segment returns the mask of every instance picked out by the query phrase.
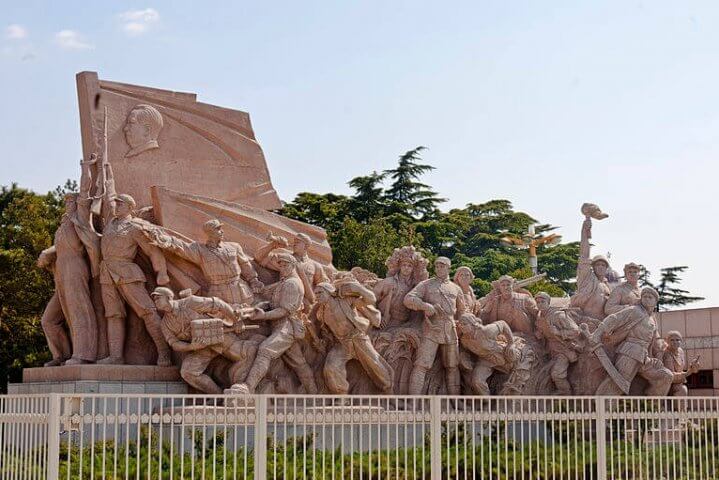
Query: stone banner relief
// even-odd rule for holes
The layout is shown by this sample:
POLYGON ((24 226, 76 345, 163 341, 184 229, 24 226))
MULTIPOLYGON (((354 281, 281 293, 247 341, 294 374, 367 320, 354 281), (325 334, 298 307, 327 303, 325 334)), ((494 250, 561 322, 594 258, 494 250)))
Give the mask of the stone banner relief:
POLYGON ((686 359, 678 331, 661 340, 654 317, 659 294, 652 288, 638 288, 640 268, 635 262, 625 266, 623 283, 609 281, 609 259, 589 252, 594 224, 609 217, 596 205, 584 203, 576 293, 570 298, 553 298, 543 291, 533 296, 526 288, 543 275, 520 281, 505 275, 494 281, 490 293, 478 299, 471 287, 474 274, 468 267, 455 268, 447 257, 430 260, 412 246, 397 248, 387 260, 386 279, 359 267, 339 272, 332 264, 332 252, 324 230, 272 213, 281 205, 246 113, 196 102, 195 95, 99 80, 96 73, 84 72, 77 76, 84 156, 81 163, 80 192, 65 197, 66 210, 52 248, 42 252, 37 264, 53 273, 57 288, 41 320, 53 358, 45 367, 44 376, 67 379, 69 366, 79 379, 117 380, 134 367, 134 381, 152 381, 173 370, 194 392, 243 394, 256 393, 556 395, 688 395, 684 380, 699 367, 686 359))

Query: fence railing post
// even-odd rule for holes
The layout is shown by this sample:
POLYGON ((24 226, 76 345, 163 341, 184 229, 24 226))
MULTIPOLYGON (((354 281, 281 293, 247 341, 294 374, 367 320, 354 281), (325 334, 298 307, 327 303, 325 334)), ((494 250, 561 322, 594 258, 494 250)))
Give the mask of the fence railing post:
POLYGON ((254 395, 255 412, 254 437, 254 480, 266 480, 267 472, 267 395, 254 395))
POLYGON ((59 476, 60 431, 61 399, 60 394, 56 393, 49 393, 49 400, 47 439, 48 443, 47 452, 47 480, 58 480, 59 476))
POLYGON ((434 395, 430 397, 430 454, 431 480, 440 480, 442 467, 441 462, 441 435, 442 431, 441 416, 441 403, 442 397, 434 395))
POLYGON ((596 421, 595 428, 596 432, 597 454, 597 480, 607 480, 607 475, 606 422, 606 398, 601 396, 595 396, 595 407, 596 421))

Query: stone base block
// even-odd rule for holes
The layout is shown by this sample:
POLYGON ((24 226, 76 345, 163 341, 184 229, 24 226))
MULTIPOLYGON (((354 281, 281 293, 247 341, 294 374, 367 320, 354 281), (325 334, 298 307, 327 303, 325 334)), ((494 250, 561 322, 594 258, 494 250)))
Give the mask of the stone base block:
POLYGON ((69 382, 78 381, 113 382, 182 382, 179 368, 175 366, 163 367, 148 365, 104 365, 90 364, 88 365, 79 365, 48 367, 30 368, 23 369, 23 383, 69 382))
POLYGON ((8 384, 8 394, 36 394, 59 393, 96 393, 119 394, 172 394, 183 395, 189 393, 188 386, 182 381, 173 382, 153 381, 141 382, 121 381, 70 380, 72 381, 57 381, 31 382, 8 384))

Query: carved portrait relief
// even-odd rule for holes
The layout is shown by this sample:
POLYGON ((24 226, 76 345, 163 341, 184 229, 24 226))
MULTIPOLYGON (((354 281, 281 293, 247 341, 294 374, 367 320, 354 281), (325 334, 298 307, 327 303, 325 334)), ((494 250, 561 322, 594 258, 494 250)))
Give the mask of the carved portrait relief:
POLYGON ((129 112, 123 131, 127 142, 130 148, 125 155, 125 158, 133 157, 147 151, 160 148, 157 139, 163 126, 163 120, 162 116, 158 110, 150 105, 142 104, 138 104, 129 112))

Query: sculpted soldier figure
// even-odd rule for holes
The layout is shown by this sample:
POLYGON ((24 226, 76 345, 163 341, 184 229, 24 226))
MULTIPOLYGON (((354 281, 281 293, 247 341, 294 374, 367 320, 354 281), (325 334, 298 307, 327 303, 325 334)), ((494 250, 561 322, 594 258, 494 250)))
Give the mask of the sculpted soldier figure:
POLYGON ((161 366, 171 366, 170 350, 161 331, 160 320, 155 305, 145 287, 146 278, 144 272, 134 261, 139 247, 150 258, 153 268, 157 275, 157 285, 165 285, 169 283, 165 259, 160 249, 150 243, 143 230, 154 228, 151 224, 133 216, 136 204, 133 198, 126 194, 115 195, 114 181, 110 164, 105 162, 106 176, 105 194, 102 208, 105 221, 101 242, 102 261, 100 269, 100 281, 102 288, 102 297, 107 319, 109 356, 97 363, 108 364, 124 364, 125 319, 126 315, 125 302, 142 319, 158 351, 157 364, 161 366))
POLYGON ((416 356, 409 384, 409 394, 414 395, 422 394, 426 374, 433 365, 438 349, 442 350, 442 362, 446 372, 447 391, 451 395, 460 394, 460 375, 458 367, 458 340, 455 320, 465 312, 463 291, 449 279, 450 261, 447 257, 438 257, 435 261, 435 277, 422 281, 407 294, 404 300, 405 306, 412 310, 423 311, 425 316, 421 340, 416 356))
POLYGON ((377 300, 377 305, 382 314, 381 325, 383 329, 400 325, 410 320, 411 310, 406 307, 404 303, 405 296, 420 282, 428 278, 427 265, 428 261, 412 246, 406 246, 401 248, 396 248, 386 262, 388 269, 386 278, 382 279, 375 285, 374 290, 377 300))
MULTIPOLYGON (((323 266, 318 262, 310 258, 308 254, 308 249, 311 244, 311 238, 306 234, 300 233, 294 238, 292 246, 291 253, 296 262, 297 272, 305 290, 305 302, 308 307, 314 302, 314 287, 320 283, 329 281, 325 273, 323 266)), ((261 265, 267 268, 279 271, 279 267, 272 260, 275 256, 269 255, 274 251, 280 252, 288 251, 289 242, 283 237, 270 234, 268 244, 258 249, 255 254, 255 260, 261 265)))
POLYGON ((47 307, 41 323, 54 359, 45 366, 59 365, 63 362, 67 365, 91 363, 97 361, 97 349, 98 329, 90 288, 90 278, 98 276, 100 268, 100 238, 90 224, 90 206, 92 201, 89 197, 89 190, 91 182, 89 166, 97 162, 94 154, 89 162, 81 162, 82 168, 80 194, 70 193, 65 195, 65 212, 55 234, 53 249, 43 252, 39 260, 39 265, 53 272, 55 287, 55 292, 47 307), (67 323, 70 334, 69 340, 63 323, 67 323))
POLYGON ((687 367, 686 353, 682 347, 683 338, 679 331, 669 331, 665 338, 667 346, 662 359, 664 366, 672 372, 673 378, 669 394, 673 396, 688 396, 688 390, 686 384, 687 377, 699 371, 699 359, 698 357, 687 367))
MULTIPOLYGON (((191 386, 204 393, 221 394, 223 390, 205 371, 212 360, 218 356, 222 356, 233 362, 248 362, 253 359, 259 342, 251 340, 243 340, 237 334, 245 328, 239 320, 240 312, 227 303, 216 297, 203 297, 191 295, 187 297, 175 300, 173 291, 165 287, 157 287, 151 294, 158 310, 164 313, 161 326, 164 335, 168 343, 173 350, 186 353, 181 364, 181 377, 191 386), (193 337, 192 320, 207 318, 208 316, 225 320, 220 342, 215 344, 200 343, 193 337)), ((230 368, 232 383, 237 383, 242 380, 236 377, 240 370, 239 368, 230 368)))
POLYGON ((249 257, 245 255, 241 246, 237 242, 224 242, 224 234, 223 225, 218 219, 213 219, 206 222, 203 226, 203 230, 207 237, 206 243, 194 242, 190 243, 163 233, 158 229, 151 232, 153 243, 163 249, 171 252, 199 266, 208 284, 205 295, 217 297, 231 304, 252 304, 254 300, 253 292, 259 292, 264 286, 259 279, 249 257))
POLYGON ((607 316, 590 336, 590 342, 595 345, 593 349, 609 375, 597 388, 596 395, 618 395, 629 393, 629 387, 636 374, 648 380, 647 395, 662 396, 667 394, 674 377, 671 371, 663 366, 661 362, 656 358, 659 338, 657 327, 652 314, 660 297, 657 291, 650 287, 645 287, 641 289, 639 304, 627 307, 616 313, 607 316), (613 364, 610 362, 601 344, 604 340, 618 345, 615 350, 616 354, 613 364))
POLYGON ((552 358, 553 364, 550 373, 553 382, 560 394, 567 395, 572 395, 572 389, 567 377, 569 365, 577 361, 578 357, 577 353, 580 349, 580 329, 567 311, 550 306, 551 297, 546 292, 540 292, 535 297, 539 312, 536 324, 535 334, 537 338, 546 340, 546 346, 552 358))
POLYGON ((585 316, 600 321, 605 317, 605 306, 611 290, 606 277, 609 267, 608 261, 604 256, 598 255, 590 259, 590 244, 592 223, 591 218, 588 214, 583 222, 580 245, 580 255, 577 267, 577 286, 576 293, 570 298, 570 306, 579 308, 585 316))
POLYGON ((501 390, 500 394, 521 394, 530 377, 530 372, 535 362, 536 358, 532 350, 527 348, 524 339, 514 336, 508 324, 500 320, 488 325, 483 325, 480 319, 472 314, 466 313, 460 317, 457 326, 460 344, 463 349, 462 354, 462 367, 470 370, 469 385, 473 393, 480 395, 490 395, 488 380, 495 370, 510 375, 501 390), (477 357, 476 362, 468 361, 467 351, 477 357))
POLYGON ((232 387, 233 393, 244 394, 253 393, 259 383, 267 373, 273 360, 281 357, 295 372, 307 392, 313 394, 318 392, 312 371, 305 358, 299 341, 305 337, 305 328, 299 313, 303 306, 304 290, 303 285, 296 271, 297 260, 290 253, 277 253, 275 262, 280 269, 280 281, 265 288, 271 295, 270 310, 266 312, 257 308, 250 317, 253 321, 269 321, 273 323, 271 335, 260 344, 257 355, 244 382, 232 387))
POLYGON ((467 312, 472 314, 479 315, 481 311, 481 306, 471 286, 471 282, 475 278, 471 269, 465 266, 461 266, 456 270, 453 280, 462 290, 464 298, 465 306, 467 312))
POLYGON ((507 322, 514 333, 520 333, 532 334, 534 330, 534 324, 538 311, 537 306, 531 295, 514 291, 514 278, 508 275, 503 275, 497 281, 493 282, 493 289, 482 301, 481 319, 486 323, 491 323, 501 319, 507 322))
POLYGON ((640 290, 638 285, 641 267, 634 262, 624 265, 624 270, 625 282, 614 288, 611 292, 607 300, 605 307, 605 314, 608 315, 619 312, 627 306, 636 305, 640 303, 640 290))
POLYGON ((392 368, 376 351, 367 333, 370 326, 379 327, 380 312, 374 307, 375 297, 371 290, 354 281, 338 283, 338 288, 329 283, 320 283, 315 289, 316 304, 312 313, 322 327, 330 332, 335 342, 326 357, 323 374, 330 392, 334 394, 347 394, 349 390, 346 367, 347 362, 356 358, 373 382, 384 393, 392 393, 392 368))

